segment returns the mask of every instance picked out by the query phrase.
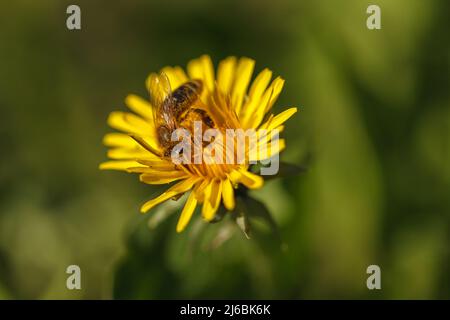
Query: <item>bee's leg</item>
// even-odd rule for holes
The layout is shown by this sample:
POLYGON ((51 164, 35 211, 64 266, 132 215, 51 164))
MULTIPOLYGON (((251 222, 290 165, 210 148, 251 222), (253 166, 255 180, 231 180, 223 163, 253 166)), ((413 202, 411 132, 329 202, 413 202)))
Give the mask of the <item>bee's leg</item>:
POLYGON ((134 134, 130 134, 130 137, 134 139, 137 143, 147 150, 156 155, 161 157, 161 156, 165 155, 160 151, 155 149, 146 142, 143 138, 139 136, 134 134))
POLYGON ((179 193, 181 194, 178 194, 171 198, 173 201, 176 201, 184 195, 184 193, 179 193))

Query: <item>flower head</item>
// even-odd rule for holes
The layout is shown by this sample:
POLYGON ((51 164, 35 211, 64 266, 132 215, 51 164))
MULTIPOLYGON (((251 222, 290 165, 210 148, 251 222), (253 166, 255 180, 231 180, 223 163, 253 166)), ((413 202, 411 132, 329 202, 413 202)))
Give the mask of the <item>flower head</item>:
MULTIPOLYGON (((190 220, 197 206, 201 205, 202 217, 208 221, 212 220, 221 204, 231 212, 235 206, 235 189, 241 184, 250 189, 262 188, 264 182, 263 177, 249 171, 250 163, 271 159, 285 148, 284 139, 278 139, 278 132, 283 131, 283 123, 296 112, 297 108, 290 108, 277 115, 271 114, 271 110, 283 87, 284 80, 277 76, 271 83, 272 73, 268 68, 261 71, 250 85, 255 61, 247 58, 228 57, 220 62, 215 76, 213 65, 209 56, 205 55, 189 62, 187 68, 187 75, 181 67, 164 67, 160 76, 152 73, 145 83, 153 98, 148 101, 135 95, 126 96, 125 103, 133 112, 112 112, 108 119, 108 125, 122 132, 105 134, 104 144, 109 147, 108 156, 112 160, 101 164, 99 169, 113 169, 140 174, 140 181, 149 184, 174 184, 159 196, 146 202, 141 208, 141 212, 145 213, 157 205, 170 199, 177 199, 185 193, 190 192, 176 227, 178 232, 182 231, 190 220), (161 121, 173 121, 173 126, 184 129, 186 141, 192 142, 194 156, 187 152, 178 152, 178 161, 174 161, 175 144, 171 144, 169 150, 164 142, 166 138, 165 125, 161 130, 161 121), (189 83, 198 83, 197 95, 181 108, 180 93, 190 89, 189 83), (208 142, 196 140, 195 125, 200 122, 199 129, 213 129, 215 133, 207 138, 208 142), (253 131, 253 140, 234 134, 237 130, 241 132, 253 131), (168 110, 170 117, 161 114, 161 109, 168 110), (170 86, 171 91, 165 90, 163 86, 170 86), (238 159, 243 146, 242 159, 238 159), (167 79, 165 85, 161 75, 167 79), (180 112, 172 110, 178 108, 180 112), (183 90, 177 90, 183 86, 183 90)), ((207 132, 199 136, 205 139, 207 132)))

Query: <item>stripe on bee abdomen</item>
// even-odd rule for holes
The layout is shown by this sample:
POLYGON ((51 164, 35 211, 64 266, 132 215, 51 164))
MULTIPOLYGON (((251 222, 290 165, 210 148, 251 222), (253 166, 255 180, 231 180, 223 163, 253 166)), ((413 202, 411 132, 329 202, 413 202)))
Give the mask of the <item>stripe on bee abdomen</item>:
POLYGON ((171 98, 173 99, 175 116, 178 118, 185 111, 198 99, 203 87, 201 80, 194 80, 184 84, 179 87, 172 93, 171 98))

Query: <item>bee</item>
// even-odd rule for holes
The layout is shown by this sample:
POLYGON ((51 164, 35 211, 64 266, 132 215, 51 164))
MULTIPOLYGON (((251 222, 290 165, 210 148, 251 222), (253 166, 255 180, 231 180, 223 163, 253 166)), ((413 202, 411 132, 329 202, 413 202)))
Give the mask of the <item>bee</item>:
POLYGON ((179 128, 187 129, 192 135, 194 126, 194 121, 201 121, 203 129, 214 127, 214 123, 205 110, 200 108, 200 98, 203 88, 203 82, 197 79, 191 80, 181 85, 172 92, 169 80, 166 74, 162 72, 158 75, 153 73, 149 79, 150 99, 154 109, 154 116, 157 139, 162 150, 162 156, 170 158, 172 150, 179 142, 177 141, 172 141, 172 133, 179 128))

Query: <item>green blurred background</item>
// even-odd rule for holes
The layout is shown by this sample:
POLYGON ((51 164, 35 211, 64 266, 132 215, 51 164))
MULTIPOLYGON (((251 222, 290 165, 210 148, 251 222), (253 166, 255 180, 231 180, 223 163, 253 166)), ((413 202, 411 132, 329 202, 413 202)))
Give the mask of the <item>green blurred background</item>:
POLYGON ((0 3, 0 299, 219 298, 367 298, 371 299, 450 298, 449 238, 450 232, 450 87, 449 2, 444 0, 244 1, 129 1, 44 1, 20 0, 0 3), (140 216, 139 206, 159 191, 138 181, 136 176, 123 173, 98 171, 98 164, 106 159, 102 136, 109 131, 105 121, 110 110, 126 109, 122 100, 131 92, 146 96, 144 81, 148 74, 166 65, 185 65, 190 59, 209 53, 215 64, 227 55, 246 56, 256 59, 256 72, 268 67, 287 81, 276 107, 299 106, 301 110, 286 125, 287 148, 281 159, 308 166, 308 171, 300 176, 270 182, 253 196, 263 200, 275 218, 287 250, 281 250, 275 237, 263 225, 250 241, 235 227, 227 223, 208 226, 195 220, 182 235, 175 233, 177 213, 152 228, 147 221, 157 213, 140 216), (82 12, 82 31, 66 30, 66 6, 78 3, 82 12), (66 290, 66 268, 69 264, 78 264, 82 271, 82 290, 66 290), (366 289, 366 268, 373 263, 381 267, 382 291, 366 289), (378 4, 382 11, 382 30, 366 29, 367 5, 378 4), (233 231, 232 238, 216 248, 216 235, 233 231))

